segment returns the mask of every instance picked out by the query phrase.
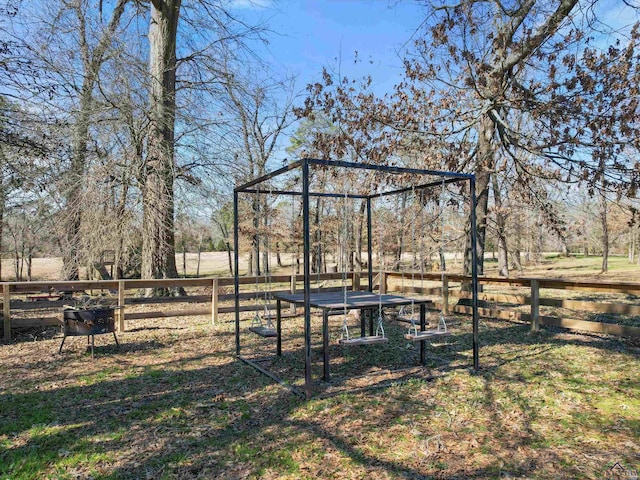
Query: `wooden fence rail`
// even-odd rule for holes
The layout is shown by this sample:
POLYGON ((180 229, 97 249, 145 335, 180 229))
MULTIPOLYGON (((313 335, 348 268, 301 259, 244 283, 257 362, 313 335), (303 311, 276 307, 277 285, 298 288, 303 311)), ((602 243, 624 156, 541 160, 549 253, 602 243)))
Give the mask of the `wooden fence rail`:
MULTIPOLYGON (((640 283, 622 282, 589 282, 541 278, 506 278, 481 276, 479 280, 480 285, 499 285, 530 288, 530 295, 498 294, 480 293, 478 300, 513 305, 499 308, 479 308, 480 316, 508 319, 515 319, 531 323, 531 329, 536 332, 541 325, 560 327, 569 329, 634 337, 640 337, 640 328, 609 323, 551 316, 540 315, 540 306, 545 306, 596 313, 611 314, 640 315, 640 305, 615 302, 602 302, 549 298, 541 298, 540 290, 566 290, 586 292, 627 294, 640 296, 640 283), (515 310, 514 306, 530 306, 530 312, 526 313, 515 310)), ((422 280, 442 283, 438 288, 427 288, 413 285, 404 285, 411 281, 412 273, 386 272, 387 289, 393 291, 408 291, 427 294, 440 294, 442 299, 440 304, 449 309, 449 298, 470 299, 471 293, 460 291, 452 291, 450 282, 469 282, 470 278, 462 275, 434 273, 413 273, 413 282, 423 283, 422 280)), ((471 314, 471 307, 457 304, 452 310, 457 313, 471 314)))
MULTIPOLYGON (((221 303, 231 301, 235 296, 222 288, 234 285, 233 277, 142 280, 110 280, 66 282, 2 282, 3 322, 4 340, 10 341, 12 328, 60 324, 60 316, 21 318, 12 318, 12 311, 27 312, 42 309, 62 308, 69 300, 48 300, 52 293, 69 294, 97 290, 109 292, 110 296, 102 299, 104 304, 117 305, 118 327, 121 332, 125 330, 125 320, 195 315, 211 315, 211 321, 215 324, 220 313, 234 312, 234 306, 222 306, 221 303), (211 294, 168 297, 126 297, 128 291, 171 287, 211 287, 211 294), (159 310, 140 312, 127 312, 125 307, 134 305, 170 304, 175 303, 209 303, 208 307, 183 308, 169 311, 159 310), (37 301, 29 302, 17 296, 29 298, 29 294, 37 301)), ((640 283, 618 282, 582 282, 552 279, 479 277, 480 285, 502 285, 529 289, 529 295, 480 293, 479 300, 510 305, 497 308, 480 308, 481 316, 514 319, 530 322, 533 331, 544 325, 636 337, 640 337, 640 328, 607 323, 540 315, 540 306, 544 306, 608 314, 640 315, 640 305, 615 302, 602 302, 548 298, 541 298, 540 289, 640 295, 640 283), (530 306, 529 314, 515 309, 522 306, 530 306)), ((469 282, 469 277, 452 274, 383 272, 374 279, 374 287, 383 292, 398 291, 438 296, 440 306, 458 313, 469 314, 469 305, 450 305, 450 299, 470 299, 470 293, 461 291, 455 283, 469 282), (423 281, 439 283, 437 287, 423 287, 423 281)), ((270 287, 267 293, 282 292, 296 293, 297 284, 303 281, 303 275, 274 275, 255 277, 240 277, 241 286, 257 286, 253 292, 241 292, 241 301, 264 296, 266 286, 270 287), (277 284, 278 290, 272 290, 273 284, 277 284)), ((326 290, 342 287, 324 287, 320 282, 343 279, 343 272, 313 275, 312 281, 326 290)), ((366 279, 366 273, 348 272, 348 289, 362 289, 361 281, 366 279)), ((254 311, 264 306, 244 304, 240 311, 254 311)))
MULTIPOLYGON (((71 298, 52 300, 47 298, 69 297, 74 293, 98 290, 109 293, 109 297, 100 297, 100 304, 118 306, 116 313, 119 332, 125 330, 125 320, 197 315, 210 315, 213 323, 218 322, 218 314, 233 312, 235 307, 219 305, 223 302, 233 300, 235 294, 223 292, 222 287, 234 286, 234 277, 209 277, 205 278, 163 279, 144 280, 134 279, 117 280, 28 282, 2 282, 3 317, 2 326, 4 341, 11 341, 11 329, 61 324, 61 315, 24 318, 12 318, 12 311, 30 311, 48 309, 60 309, 72 302, 71 298), (200 287, 211 288, 211 295, 198 295, 159 297, 126 297, 127 291, 143 291, 150 288, 175 288, 200 287), (180 308, 180 310, 164 311, 126 312, 126 305, 174 304, 175 303, 210 303, 209 307, 180 308), (36 301, 25 301, 30 298, 36 301)), ((266 294, 277 291, 295 293, 297 283, 304 281, 304 275, 279 275, 243 277, 239 279, 240 286, 257 286, 253 292, 243 292, 239 295, 242 300, 265 296, 265 287, 280 284, 288 285, 290 289, 270 290, 266 294)), ((334 287, 325 287, 318 282, 343 279, 343 272, 331 272, 313 276, 312 282, 319 284, 324 291, 331 291, 334 287)), ((349 288, 360 288, 361 283, 360 272, 348 272, 349 288)), ((241 305, 241 311, 254 311, 265 307, 261 305, 241 305)))

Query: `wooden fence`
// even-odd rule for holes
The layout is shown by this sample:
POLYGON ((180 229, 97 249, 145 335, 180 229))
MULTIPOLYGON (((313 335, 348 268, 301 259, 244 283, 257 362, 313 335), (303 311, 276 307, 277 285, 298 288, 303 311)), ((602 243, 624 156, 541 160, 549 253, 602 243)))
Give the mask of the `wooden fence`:
MULTIPOLYGON (((4 341, 10 341, 12 329, 52 325, 61 325, 62 311, 65 305, 72 305, 75 300, 62 297, 80 293, 85 294, 89 291, 91 298, 95 300, 94 291, 101 291, 104 295, 99 298, 101 305, 117 306, 116 314, 119 331, 125 331, 125 320, 200 315, 210 315, 213 323, 218 322, 218 314, 234 312, 234 306, 222 306, 221 303, 233 300, 235 294, 222 292, 224 287, 233 287, 234 277, 210 277, 200 278, 138 280, 58 281, 42 282, 2 282, 2 327, 4 341), (204 290, 210 288, 212 294, 162 297, 127 296, 127 292, 161 288, 188 288, 199 287, 204 290), (146 309, 142 312, 127 312, 127 306, 138 305, 167 305, 176 303, 209 304, 205 306, 168 310, 158 310, 146 309), (46 315, 24 316, 25 312, 44 311, 50 312, 46 315), (56 309, 60 312, 51 317, 51 311, 56 309), (17 312, 23 314, 20 318, 13 314, 17 312)), ((275 284, 288 284, 287 290, 270 290, 271 293, 282 292, 294 293, 304 279, 303 275, 271 275, 255 277, 242 277, 238 280, 241 286, 253 286, 253 292, 242 292, 240 296, 241 300, 253 299, 264 295, 267 288, 275 284)), ((314 274, 312 281, 325 291, 332 289, 323 285, 327 281, 343 279, 343 273, 314 274)), ((350 272, 348 276, 348 289, 360 289, 362 274, 350 272)), ((263 305, 241 305, 241 311, 254 311, 263 308, 263 305)))
MULTIPOLYGON (((591 282, 538 278, 521 278, 479 277, 479 285, 498 285, 506 288, 517 287, 529 289, 529 295, 517 294, 479 293, 479 301, 510 305, 500 305, 495 308, 479 308, 480 316, 531 322, 531 329, 536 332, 541 325, 552 326, 597 333, 602 333, 623 336, 640 337, 639 327, 539 314, 541 306, 604 314, 618 314, 640 316, 640 302, 633 304, 614 302, 589 301, 555 298, 544 298, 540 296, 540 290, 565 290, 606 294, 623 294, 640 296, 640 283, 616 282, 591 282), (517 307, 529 306, 529 312, 518 311, 517 307)), ((432 273, 411 275, 406 273, 386 272, 384 283, 389 291, 413 292, 440 296, 441 300, 436 304, 439 308, 444 305, 447 312, 451 307, 454 313, 471 314, 471 307, 467 305, 450 306, 450 299, 471 299, 470 293, 451 288, 450 284, 454 282, 469 282, 469 278, 462 275, 432 273), (435 288, 416 288, 415 283, 420 283, 421 279, 442 284, 435 288)))
MULTIPOLYGON (((234 307, 220 305, 233 299, 233 293, 223 292, 224 287, 233 287, 233 277, 211 277, 187 279, 130 280, 59 282, 2 282, 4 340, 10 341, 12 329, 48 325, 60 325, 61 313, 54 316, 24 317, 25 313, 63 308, 70 300, 49 300, 61 292, 82 292, 98 290, 109 294, 102 298, 102 303, 119 307, 117 311, 118 330, 125 331, 125 320, 196 315, 210 315, 213 323, 218 322, 218 314, 234 312, 234 307), (127 296, 127 292, 170 287, 198 287, 210 289, 212 294, 164 297, 127 296), (203 306, 170 310, 146 308, 144 312, 128 312, 126 307, 134 305, 167 305, 177 303, 208 304, 203 306), (12 312, 20 312, 22 316, 12 318, 12 312)), ((494 308, 480 308, 479 313, 483 316, 530 322, 532 330, 538 330, 541 325, 554 326, 584 331, 634 337, 640 337, 640 328, 616 324, 544 315, 540 315, 540 307, 551 307, 607 314, 640 315, 640 305, 615 302, 586 301, 540 297, 540 290, 569 290, 587 292, 640 295, 640 283, 583 282, 549 279, 480 277, 480 285, 498 285, 528 289, 528 294, 480 293, 479 300, 499 304, 494 308), (523 306, 529 306, 529 312, 517 309, 523 306)), ((470 278, 460 275, 430 273, 422 275, 409 273, 383 272, 381 283, 377 274, 373 287, 379 287, 382 292, 418 293, 441 297, 436 306, 462 314, 471 314, 471 306, 462 304, 451 305, 451 299, 469 299, 470 295, 451 284, 468 282, 470 278), (417 285, 423 281, 439 283, 437 287, 427 288, 417 285)), ((253 291, 241 292, 241 300, 247 300, 263 295, 268 285, 275 284, 283 291, 294 293, 303 279, 303 275, 273 275, 256 277, 240 277, 240 285, 254 286, 253 291)), ((343 272, 314 275, 312 281, 326 290, 322 283, 343 278, 343 272)), ((361 280, 366 280, 366 273, 348 272, 348 289, 361 289, 361 280)), ((241 305, 241 311, 256 311, 262 305, 241 305)))

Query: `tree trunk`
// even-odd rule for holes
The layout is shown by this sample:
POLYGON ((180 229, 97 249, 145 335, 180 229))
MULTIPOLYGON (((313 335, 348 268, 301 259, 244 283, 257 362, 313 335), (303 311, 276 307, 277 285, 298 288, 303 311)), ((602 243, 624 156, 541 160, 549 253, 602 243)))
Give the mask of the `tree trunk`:
MULTIPOLYGON (((178 277, 175 259, 174 216, 174 193, 175 163, 174 148, 175 144, 176 38, 181 0, 151 0, 151 18, 149 30, 149 45, 151 85, 149 95, 150 117, 147 160, 145 164, 143 195, 143 219, 142 278, 174 278, 178 277)), ((156 294, 167 294, 167 291, 156 292, 156 294)), ((172 293, 184 294, 183 288, 182 291, 172 293)))
POLYGON ((276 254, 276 258, 277 266, 279 267, 283 267, 282 258, 281 260, 280 243, 278 242, 276 242, 275 247, 276 254))
POLYGON ((363 241, 363 232, 365 219, 366 206, 366 202, 364 199, 361 203, 358 213, 358 218, 356 234, 355 242, 356 242, 355 248, 356 250, 355 261, 358 271, 362 271, 363 269, 362 257, 363 241))
POLYGON ((496 228, 498 252, 498 275, 509 278, 508 249, 506 237, 506 215, 503 209, 502 199, 497 177, 494 175, 492 179, 493 190, 496 215, 496 228))
POLYGON ((268 207, 265 200, 263 221, 264 229, 264 237, 263 241, 264 249, 262 256, 262 270, 266 276, 270 271, 270 253, 271 247, 270 242, 269 217, 268 207))
MULTIPOLYGON (((488 196, 491 177, 491 173, 494 163, 493 141, 494 135, 494 126, 489 116, 485 115, 481 121, 478 143, 478 156, 476 172, 476 192, 477 196, 476 211, 476 239, 477 261, 477 274, 482 275, 483 273, 488 204, 488 196)), ((472 271, 471 244, 471 232, 468 230, 465 247, 464 268, 464 275, 471 275, 472 271)), ((462 291, 470 291, 472 286, 468 283, 462 285, 462 291)))
POLYGON ((606 273, 608 270, 609 240, 608 223, 607 221, 608 217, 608 208, 606 196, 604 192, 600 192, 600 218, 602 225, 602 258, 601 273, 606 273))
POLYGON ((231 246, 229 241, 228 240, 225 242, 227 251, 228 261, 229 271, 230 275, 234 275, 233 270, 232 251, 231 246))
MULTIPOLYGON (((484 258, 486 231, 486 225, 488 202, 488 196, 490 172, 481 172, 477 174, 476 183, 478 193, 476 211, 476 226, 477 275, 483 275, 484 258)), ((471 254, 471 236, 469 231, 465 242, 464 275, 471 275, 472 271, 471 267, 472 263, 471 254)), ((466 283, 462 285, 462 291, 470 291, 471 285, 466 283)))
POLYGON ((28 252, 27 261, 27 281, 31 282, 32 280, 32 274, 33 254, 33 249, 29 248, 28 252))
POLYGON ((260 275, 260 266, 259 255, 260 251, 259 218, 260 207, 259 200, 259 195, 255 195, 252 200, 252 210, 253 234, 251 238, 251 251, 249 256, 248 271, 248 275, 252 276, 255 275, 260 275))
POLYGON ((89 141, 89 128, 93 98, 92 94, 98 78, 101 67, 106 58, 106 53, 111 43, 112 37, 118 26, 128 0, 118 0, 114 7, 111 19, 94 48, 92 50, 86 35, 87 23, 81 2, 76 3, 75 10, 79 24, 79 52, 82 59, 83 69, 82 85, 79 97, 79 106, 74 127, 72 145, 71 165, 66 177, 65 185, 63 194, 65 198, 64 237, 62 241, 62 250, 63 266, 62 277, 66 280, 78 280, 81 255, 80 237, 81 217, 87 156, 87 145, 89 141))
POLYGON ((82 204, 83 184, 86 167, 87 147, 89 132, 89 119, 92 100, 92 91, 95 80, 92 76, 85 76, 80 96, 80 105, 75 124, 72 143, 72 151, 71 166, 67 174, 65 190, 65 204, 63 224, 64 228, 64 233, 62 255, 63 265, 62 276, 63 280, 79 280, 80 252, 80 236, 82 204))
POLYGON ((314 220, 315 234, 315 246, 314 253, 312 256, 312 270, 316 273, 322 273, 323 258, 322 237, 320 227, 321 212, 323 204, 318 196, 316 201, 315 216, 314 220))
POLYGON ((197 257, 196 276, 199 277, 200 275, 201 253, 202 247, 202 242, 203 240, 202 233, 199 238, 197 253, 197 257))
POLYGON ((405 240, 404 232, 405 228, 406 212, 405 212, 407 200, 407 196, 406 193, 401 196, 400 203, 400 228, 397 237, 397 242, 395 260, 395 270, 400 270, 402 262, 402 256, 404 252, 405 246, 404 244, 405 240))
POLYGON ((182 259, 183 275, 185 278, 187 274, 186 257, 186 244, 184 236, 183 237, 181 242, 182 250, 182 259))

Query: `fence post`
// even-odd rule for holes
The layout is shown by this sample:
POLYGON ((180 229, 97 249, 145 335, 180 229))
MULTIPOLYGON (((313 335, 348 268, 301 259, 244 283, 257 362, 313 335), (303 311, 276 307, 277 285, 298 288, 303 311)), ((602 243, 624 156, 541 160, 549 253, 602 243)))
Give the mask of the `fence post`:
POLYGON ((531 279, 530 283, 531 287, 531 331, 535 332, 539 331, 539 302, 540 298, 539 287, 539 281, 536 279, 531 279))
POLYGON ((4 339, 6 341, 11 341, 11 317, 10 294, 10 284, 4 282, 3 287, 3 317, 4 339))
POLYGON ((360 273, 358 272, 353 272, 352 279, 352 290, 355 291, 359 291, 361 287, 360 282, 360 273))
POLYGON ((118 310, 119 332, 124 332, 125 330, 125 280, 118 280, 118 310))
POLYGON ((449 284, 447 275, 442 275, 442 302, 443 306, 442 309, 444 315, 449 314, 449 284))
POLYGON ((219 298, 219 280, 215 277, 212 282, 212 308, 211 317, 212 325, 215 326, 218 320, 219 298))
POLYGON ((380 273, 379 286, 379 290, 380 294, 386 294, 387 292, 387 276, 386 272, 382 272, 380 273))

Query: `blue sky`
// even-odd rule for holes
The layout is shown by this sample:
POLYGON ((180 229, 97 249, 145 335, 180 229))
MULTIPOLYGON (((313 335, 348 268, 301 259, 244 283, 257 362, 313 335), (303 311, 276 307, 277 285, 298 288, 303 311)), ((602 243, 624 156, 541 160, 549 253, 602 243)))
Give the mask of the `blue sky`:
MULTIPOLYGON (((368 74, 373 77, 374 87, 379 94, 388 91, 400 78, 402 69, 401 60, 397 52, 410 43, 412 35, 424 19, 423 7, 415 0, 230 0, 230 5, 250 19, 263 18, 274 33, 269 36, 270 44, 268 53, 275 68, 298 76, 297 89, 302 89, 306 84, 318 79, 323 66, 340 69, 341 73, 352 78, 368 74), (362 63, 354 65, 354 54, 356 50, 362 63)), ((599 0, 595 5, 598 19, 614 29, 627 26, 638 18, 638 14, 622 0, 599 0)), ((609 44, 609 34, 599 38, 603 44, 609 44)))
POLYGON ((421 8, 414 2, 400 2, 395 6, 387 0, 282 0, 275 3, 268 0, 234 0, 235 7, 245 10, 244 14, 250 17, 254 15, 264 17, 274 34, 269 35, 270 44, 267 55, 271 55, 274 67, 298 76, 297 86, 300 90, 307 84, 319 78, 322 67, 339 68, 341 73, 350 77, 371 74, 378 91, 388 90, 400 79, 401 59, 396 53, 409 39, 424 17, 421 8), (356 50, 362 63, 354 66, 354 57, 356 50))

